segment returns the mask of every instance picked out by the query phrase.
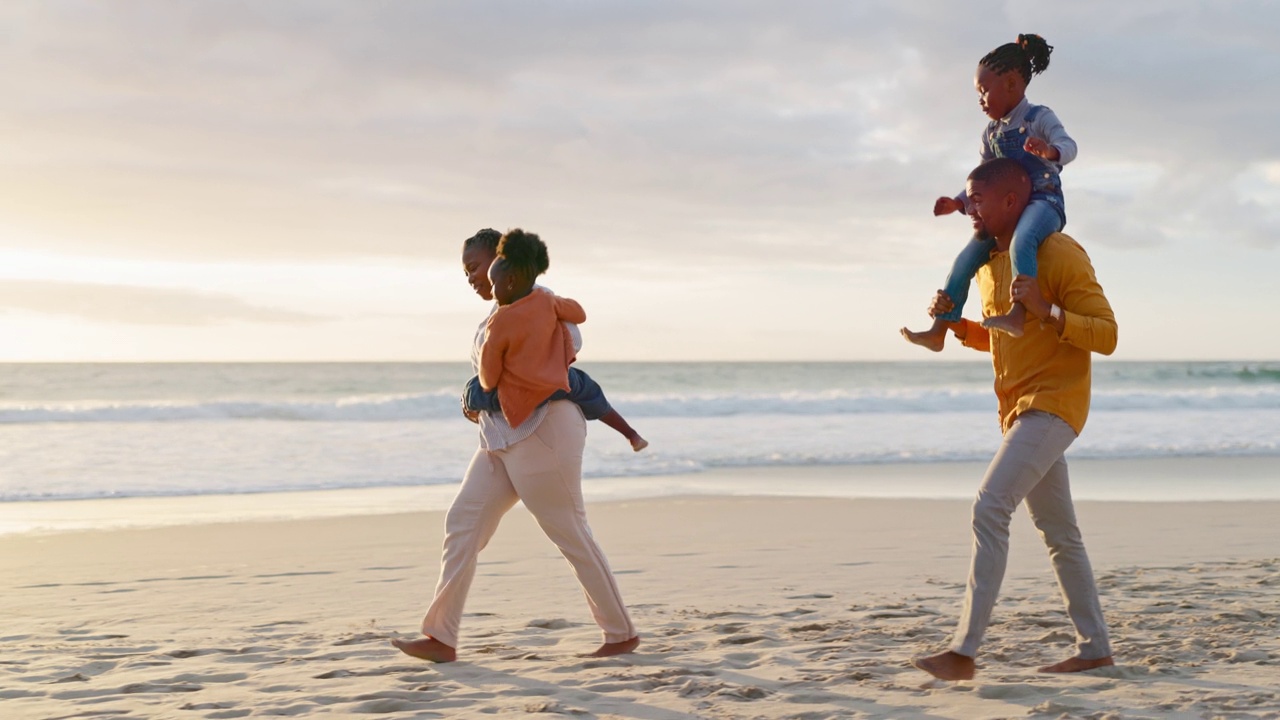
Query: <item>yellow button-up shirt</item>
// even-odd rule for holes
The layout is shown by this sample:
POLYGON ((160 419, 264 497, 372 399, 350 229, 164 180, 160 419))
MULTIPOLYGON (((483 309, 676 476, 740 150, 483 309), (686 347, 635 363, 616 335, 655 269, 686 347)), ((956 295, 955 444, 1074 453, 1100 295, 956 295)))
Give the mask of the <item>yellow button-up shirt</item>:
MULTIPOLYGON (((1087 419, 1091 393, 1091 353, 1112 354, 1117 344, 1117 323, 1084 249, 1066 234, 1054 233, 1045 239, 1038 251, 1038 285, 1046 300, 1062 307, 1066 324, 1060 337, 1053 326, 1030 316, 1019 339, 1002 333, 990 333, 978 323, 965 320, 963 345, 991 353, 1002 429, 1006 432, 1021 413, 1035 409, 1059 416, 1079 434, 1087 419)), ((995 253, 977 275, 984 317, 1005 314, 1012 308, 1008 290, 1014 275, 1008 251, 995 253)))

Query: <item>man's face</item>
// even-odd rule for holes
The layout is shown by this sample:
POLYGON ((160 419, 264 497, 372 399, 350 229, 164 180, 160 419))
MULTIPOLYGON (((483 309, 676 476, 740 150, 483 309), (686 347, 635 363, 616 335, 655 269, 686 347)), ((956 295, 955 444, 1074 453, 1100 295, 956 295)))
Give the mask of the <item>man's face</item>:
POLYGON ((985 67, 980 65, 975 75, 975 88, 979 95, 979 102, 983 112, 992 120, 998 120, 1008 115, 1020 100, 1017 96, 1015 79, 1016 73, 1012 72, 998 74, 985 67))
POLYGON ((1014 203, 1010 192, 1003 192, 998 188, 981 181, 968 180, 966 187, 969 203, 969 212, 975 232, 988 234, 992 236, 1000 236, 1016 225, 1017 218, 1013 212, 1014 203))
POLYGON ((487 301, 493 300, 492 285, 489 279, 489 269, 495 257, 494 253, 478 243, 463 250, 462 261, 468 282, 476 293, 483 299, 487 301))

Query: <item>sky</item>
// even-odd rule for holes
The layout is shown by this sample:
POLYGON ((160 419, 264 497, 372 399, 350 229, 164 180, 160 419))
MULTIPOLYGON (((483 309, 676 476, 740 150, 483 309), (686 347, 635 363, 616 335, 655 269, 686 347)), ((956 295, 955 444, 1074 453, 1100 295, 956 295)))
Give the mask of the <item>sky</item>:
POLYGON ((1087 250, 1119 320, 1119 359, 1279 359, 1280 334, 1272 329, 1280 243, 1280 3, 1163 0, 1043 2, 685 2, 602 0, 389 2, 140 0, 127 3, 41 1, 0 5, 0 361, 466 360, 472 335, 489 308, 466 285, 459 258, 461 242, 482 227, 533 230, 549 244, 552 266, 541 282, 587 308, 583 360, 967 360, 977 356, 953 342, 938 356, 904 342, 897 328, 928 326, 924 310, 969 232, 965 218, 931 216, 934 198, 958 193, 977 159, 984 122, 972 81, 978 59, 1023 31, 1041 34, 1055 47, 1050 66, 1027 89, 1030 100, 1053 108, 1081 150, 1063 174, 1070 234, 1087 250))

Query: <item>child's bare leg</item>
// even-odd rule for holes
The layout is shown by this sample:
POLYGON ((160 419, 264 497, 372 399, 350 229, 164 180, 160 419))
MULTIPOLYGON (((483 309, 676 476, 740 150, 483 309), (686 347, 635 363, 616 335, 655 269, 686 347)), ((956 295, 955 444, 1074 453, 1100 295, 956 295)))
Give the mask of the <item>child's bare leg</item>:
POLYGON ((634 451, 637 452, 647 447, 649 443, 635 431, 617 411, 611 409, 609 412, 599 418, 604 423, 621 434, 628 439, 634 451))
POLYGON ((1020 302, 1014 302, 1009 313, 1003 315, 988 317, 983 320, 982 325, 988 329, 1006 333, 1014 337, 1019 337, 1023 335, 1026 318, 1026 309, 1020 302))
POLYGON ((931 329, 919 332, 911 331, 905 327, 899 329, 902 336, 910 342, 914 343, 934 352, 939 352, 944 348, 946 336, 948 330, 947 321, 935 317, 931 329))

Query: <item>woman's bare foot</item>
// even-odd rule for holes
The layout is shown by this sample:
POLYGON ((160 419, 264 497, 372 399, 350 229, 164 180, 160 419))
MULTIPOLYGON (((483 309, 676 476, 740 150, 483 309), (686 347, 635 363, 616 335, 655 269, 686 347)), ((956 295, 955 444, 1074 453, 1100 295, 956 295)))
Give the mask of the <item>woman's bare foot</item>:
POLYGON ((640 643, 640 638, 637 636, 624 641, 611 643, 604 643, 596 650, 590 654, 590 657, 608 657, 612 656, 632 653, 640 643))
POLYGON ((628 438, 634 452, 638 452, 648 447, 649 444, 647 440, 638 435, 628 438))
POLYGON ((933 352, 940 352, 945 346, 947 327, 936 322, 933 328, 925 331, 916 332, 904 327, 899 330, 902 336, 910 342, 925 348, 933 352))
POLYGON ((456 649, 428 636, 420 639, 408 641, 397 639, 392 639, 392 644, 406 654, 416 658, 437 663, 455 662, 456 658, 456 649))
POLYGON ((1039 668, 1038 672, 1047 673, 1072 673, 1085 671, 1103 667, 1114 666, 1114 661, 1110 655, 1099 659, 1085 659, 1077 657, 1072 657, 1052 665, 1039 668))
POLYGON ((926 672, 939 679, 949 681, 970 680, 974 677, 976 668, 974 658, 966 656, 951 651, 948 651, 931 656, 915 658, 911 661, 913 666, 926 672))
POLYGON ((1023 336, 1026 317, 1025 307, 1020 303, 1015 302, 1008 314, 985 318, 982 323, 985 328, 1005 333, 1013 337, 1019 337, 1023 336))

